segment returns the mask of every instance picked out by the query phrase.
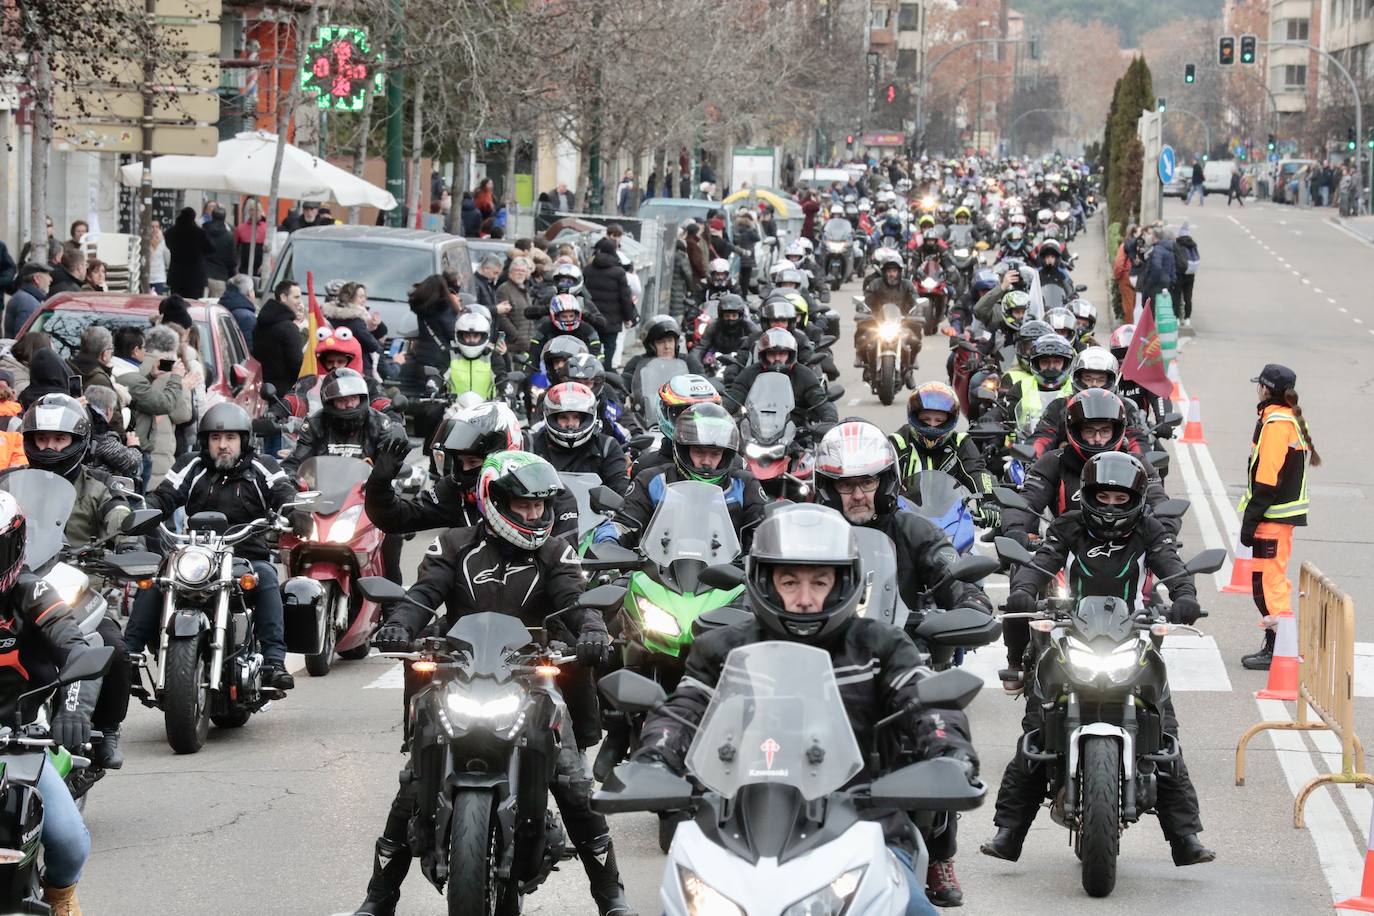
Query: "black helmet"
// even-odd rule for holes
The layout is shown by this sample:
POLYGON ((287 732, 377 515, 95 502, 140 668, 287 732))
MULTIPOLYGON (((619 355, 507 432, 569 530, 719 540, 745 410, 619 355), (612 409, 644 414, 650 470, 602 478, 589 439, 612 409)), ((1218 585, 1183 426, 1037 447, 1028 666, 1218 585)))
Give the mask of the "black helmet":
POLYGON ((1113 451, 1094 455, 1087 461, 1082 472, 1079 496, 1083 517, 1088 531, 1100 540, 1109 541, 1128 535, 1143 514, 1148 476, 1144 466, 1137 458, 1125 453, 1113 451), (1124 504, 1109 505, 1099 502, 1097 496, 1106 491, 1125 493, 1129 497, 1124 504))
POLYGON ((682 333, 681 328, 677 321, 669 315, 659 315, 651 320, 644 331, 643 341, 645 353, 651 357, 655 355, 654 346, 657 341, 667 338, 673 338, 677 343, 677 350, 680 354, 682 333))
POLYGON ((365 378, 355 370, 348 368, 333 369, 325 375, 321 384, 321 399, 325 417, 332 424, 345 428, 359 428, 367 417, 370 407, 368 386, 365 378), (348 408, 337 407, 334 403, 335 399, 357 396, 359 400, 355 406, 348 408))
POLYGON ((1062 246, 1058 240, 1051 237, 1046 237, 1040 244, 1038 250, 1038 257, 1043 261, 1045 254, 1053 254, 1057 260, 1062 259, 1062 246))
POLYGON ((756 530, 746 565, 746 587, 748 598, 758 620, 765 629, 784 639, 813 643, 829 641, 854 616, 866 585, 863 565, 852 527, 839 512, 828 507, 811 504, 783 505, 769 514, 756 530), (773 582, 773 572, 778 566, 831 566, 835 573, 835 582, 820 611, 808 613, 788 612, 773 582))
POLYGON ((1050 333, 1038 338, 1032 345, 1029 359, 1030 370, 1043 390, 1052 390, 1061 386, 1067 378, 1075 356, 1075 351, 1072 345, 1058 334, 1050 333), (1056 369, 1050 369, 1043 361, 1049 358, 1059 358, 1062 364, 1056 369))
POLYGON ((58 474, 70 480, 75 480, 89 445, 91 430, 90 417, 85 407, 73 397, 59 393, 50 393, 33 402, 24 415, 21 426, 24 453, 30 466, 58 474), (39 449, 36 442, 36 433, 64 433, 71 436, 71 443, 63 450, 39 449))
POLYGON ((720 297, 717 301, 717 319, 724 328, 733 329, 738 325, 743 323, 746 306, 744 301, 739 295, 731 293, 720 297))
POLYGON ((551 339, 540 352, 541 367, 546 377, 549 388, 566 379, 564 375, 568 359, 577 354, 590 352, 586 343, 578 337, 568 334, 563 334, 551 339), (559 364, 551 366, 555 361, 559 364))
POLYGON ((566 381, 575 382, 585 385, 597 396, 601 395, 605 380, 605 369, 603 363, 589 353, 580 353, 569 357, 564 369, 562 376, 566 381))
POLYGON ((1053 329, 1046 323, 1038 319, 1030 319, 1024 321, 1016 331, 1016 353, 1019 366, 1026 372, 1031 372, 1030 357, 1033 346, 1040 337, 1053 333, 1053 329))
POLYGON ((210 434, 217 432, 239 433, 241 445, 241 456, 251 453, 251 420, 245 410, 235 402, 225 401, 210 408, 200 420, 198 431, 198 444, 202 452, 208 452, 210 434))
POLYGON ((1086 389, 1070 397, 1067 405, 1065 423, 1066 437, 1070 446, 1081 458, 1086 460, 1099 453, 1116 451, 1123 447, 1126 422, 1124 404, 1118 395, 1108 389, 1086 389), (1111 439, 1105 445, 1090 445, 1083 440, 1081 430, 1083 422, 1091 420, 1108 421, 1113 424, 1111 439))
POLYGON ((441 472, 467 492, 475 486, 481 467, 466 471, 462 467, 461 456, 466 455, 484 458, 494 452, 522 449, 523 439, 518 419, 510 408, 503 403, 487 402, 468 408, 463 408, 444 418, 437 430, 430 447, 441 472))
POLYGON ((691 405, 680 414, 674 424, 673 443, 675 463, 686 478, 719 485, 726 477, 738 453, 741 443, 739 430, 727 411, 718 404, 706 402, 691 405), (723 454, 716 468, 710 471, 699 470, 692 463, 690 452, 691 446, 703 446, 721 449, 723 454))
POLYGON ((772 321, 786 320, 788 330, 796 328, 797 318, 797 311, 795 306, 787 299, 781 296, 770 297, 760 308, 760 316, 765 329, 770 327, 772 321))

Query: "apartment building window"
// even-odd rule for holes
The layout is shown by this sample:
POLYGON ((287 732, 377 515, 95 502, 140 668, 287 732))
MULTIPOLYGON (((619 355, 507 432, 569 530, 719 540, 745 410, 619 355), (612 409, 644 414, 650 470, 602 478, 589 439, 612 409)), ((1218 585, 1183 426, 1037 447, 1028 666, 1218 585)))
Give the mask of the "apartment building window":
POLYGON ((918 62, 918 51, 911 49, 899 49, 896 67, 896 76, 914 78, 918 76, 917 70, 918 62))
POLYGON ((891 28, 891 22, 892 12, 889 8, 879 7, 873 7, 870 23, 870 29, 885 30, 891 28))
POLYGON ((902 3, 898 9, 898 31, 919 31, 920 25, 921 5, 916 3, 902 3))
POLYGON ((1306 86, 1307 65, 1280 65, 1271 68, 1270 79, 1271 88, 1275 91, 1281 91, 1304 90, 1306 86))
POLYGON ((1286 21, 1286 39, 1292 41, 1307 41, 1309 38, 1310 20, 1306 19, 1290 19, 1286 21))

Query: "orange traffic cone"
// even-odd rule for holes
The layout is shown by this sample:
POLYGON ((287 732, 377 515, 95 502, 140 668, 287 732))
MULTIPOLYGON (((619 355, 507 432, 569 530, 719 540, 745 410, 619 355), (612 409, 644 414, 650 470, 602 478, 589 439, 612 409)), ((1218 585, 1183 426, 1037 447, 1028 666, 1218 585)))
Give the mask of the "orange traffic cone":
POLYGON ((1176 360, 1171 360, 1168 365, 1167 376, 1172 385, 1172 389, 1170 397, 1171 401, 1177 403, 1184 400, 1184 392, 1182 388, 1176 360))
MULTIPOLYGON (((1374 914, 1374 849, 1367 849, 1360 892, 1359 896, 1347 899, 1333 904, 1338 909, 1356 910, 1374 914)), ((1371 816, 1370 835, 1374 842, 1374 812, 1371 816)))
POLYGON ((1297 621, 1294 615, 1286 614, 1275 617, 1277 629, 1275 648, 1269 672, 1268 684, 1264 690, 1256 692, 1256 698, 1292 701, 1297 699, 1299 672, 1297 621))
POLYGON ((1188 414, 1183 434, 1179 441, 1184 444, 1206 444, 1200 417, 1200 403, 1198 398, 1192 396, 1189 400, 1188 414))
POLYGON ((1222 592, 1237 594, 1253 594, 1252 574, 1258 570, 1257 561, 1253 559, 1251 548, 1238 543, 1235 547, 1231 578, 1229 583, 1221 589, 1222 592))

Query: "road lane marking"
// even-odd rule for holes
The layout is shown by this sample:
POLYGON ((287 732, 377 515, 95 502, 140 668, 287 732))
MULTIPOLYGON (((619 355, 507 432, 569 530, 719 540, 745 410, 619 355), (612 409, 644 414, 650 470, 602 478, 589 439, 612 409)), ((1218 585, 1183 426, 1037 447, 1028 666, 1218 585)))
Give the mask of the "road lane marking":
MULTIPOLYGON (((1227 550, 1228 546, 1213 518, 1212 500, 1207 490, 1202 484, 1194 468, 1188 445, 1179 443, 1176 448, 1177 464, 1184 481, 1187 492, 1194 509, 1194 517, 1198 525, 1205 547, 1227 550)), ((1231 563, 1229 558, 1218 571, 1212 575, 1218 591, 1228 584, 1232 575, 1231 563)))
POLYGON ((1301 277, 1301 282, 1306 285, 1310 285, 1310 281, 1308 278, 1304 277, 1302 279, 1301 277))
POLYGON ((1314 287, 1314 293, 1319 295, 1323 295, 1324 294, 1322 289, 1314 287))
POLYGON ((860 397, 855 397, 850 399, 846 402, 848 406, 855 406, 859 404, 861 399, 860 397))
MULTIPOLYGON (((1342 313, 1347 313, 1347 309, 1344 307, 1338 307, 1338 310, 1342 313)), ((1334 304, 1334 300, 1332 300, 1333 302, 1334 304)))
POLYGON ((381 675, 365 686, 364 689, 402 689, 404 685, 404 666, 400 663, 396 663, 388 669, 381 675))

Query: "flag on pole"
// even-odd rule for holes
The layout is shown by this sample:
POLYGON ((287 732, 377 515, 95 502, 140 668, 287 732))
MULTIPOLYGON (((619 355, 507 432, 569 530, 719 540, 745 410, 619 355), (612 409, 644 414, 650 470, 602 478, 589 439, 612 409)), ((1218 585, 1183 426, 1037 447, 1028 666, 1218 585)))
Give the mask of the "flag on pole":
POLYGON ((1150 303, 1146 303, 1142 307, 1137 320, 1134 334, 1121 368, 1122 378, 1135 382, 1161 398, 1168 398, 1172 392, 1172 383, 1168 376, 1167 364, 1150 303))
POLYGON ((318 373, 315 351, 319 328, 332 328, 323 315, 321 307, 315 295, 313 284, 313 272, 306 272, 306 287, 308 306, 305 348, 298 378, 314 378, 318 373))

